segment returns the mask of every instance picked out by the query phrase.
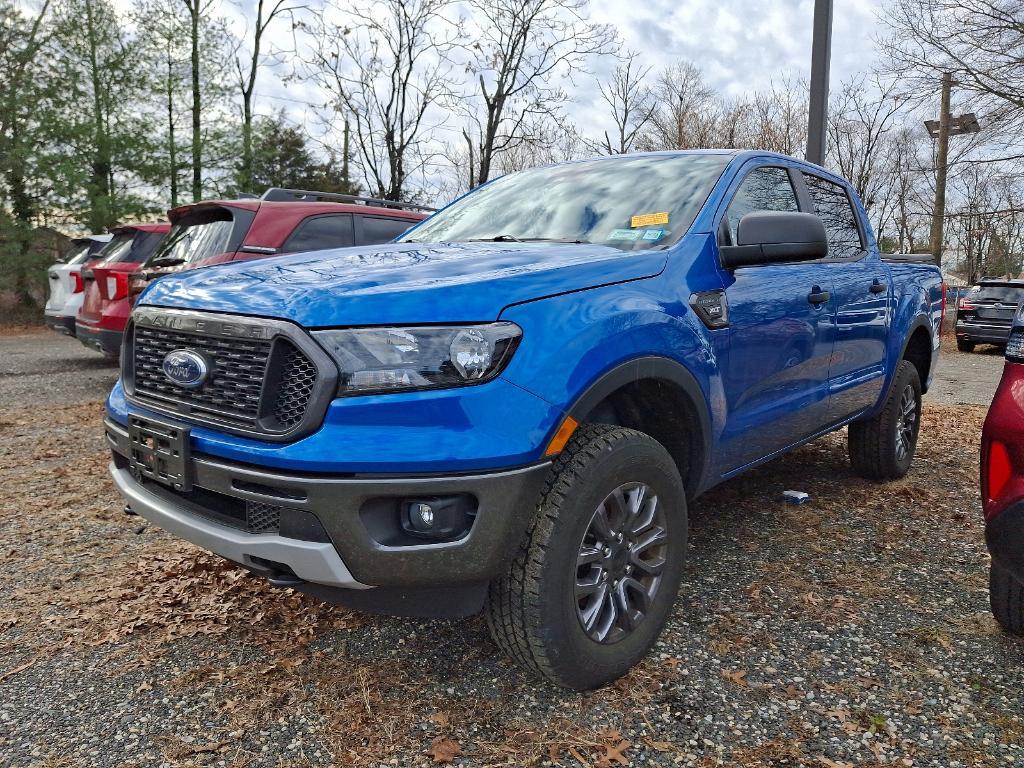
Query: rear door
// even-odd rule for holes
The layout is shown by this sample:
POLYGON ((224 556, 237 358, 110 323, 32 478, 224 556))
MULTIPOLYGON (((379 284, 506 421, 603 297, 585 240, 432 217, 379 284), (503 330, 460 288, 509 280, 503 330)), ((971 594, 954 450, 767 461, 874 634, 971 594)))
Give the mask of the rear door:
MULTIPOLYGON (((831 272, 828 264, 815 262, 747 266, 723 273, 729 320, 727 357, 723 373, 723 387, 728 413, 721 439, 720 472, 727 473, 780 450, 820 430, 827 421, 829 360, 831 355, 834 306, 831 296, 831 272)), ((788 167, 763 165, 747 170, 733 193, 719 230, 719 244, 734 244, 738 222, 747 213, 760 210, 799 211, 795 180, 797 171, 788 167)))
POLYGON ((892 290, 890 270, 881 260, 876 248, 869 251, 866 232, 846 186, 831 179, 805 172, 803 177, 813 210, 823 222, 828 240, 828 256, 822 263, 828 264, 834 292, 836 310, 835 337, 829 375, 829 421, 836 422, 874 405, 880 398, 886 371, 886 354, 892 290))

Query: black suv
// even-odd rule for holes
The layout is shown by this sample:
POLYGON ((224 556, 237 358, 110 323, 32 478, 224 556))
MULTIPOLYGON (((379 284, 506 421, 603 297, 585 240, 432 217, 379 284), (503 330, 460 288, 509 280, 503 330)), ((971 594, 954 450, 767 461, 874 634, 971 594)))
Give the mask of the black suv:
POLYGON ((984 280, 964 294, 958 303, 955 330, 958 350, 971 353, 977 343, 1005 345, 1008 339, 1017 307, 1024 298, 1024 280, 984 280))

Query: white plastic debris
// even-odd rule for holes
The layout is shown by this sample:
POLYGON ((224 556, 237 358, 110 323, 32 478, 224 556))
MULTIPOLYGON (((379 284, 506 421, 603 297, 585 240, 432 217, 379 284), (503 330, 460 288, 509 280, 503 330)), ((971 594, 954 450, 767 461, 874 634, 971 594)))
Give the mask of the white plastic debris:
POLYGON ((782 493, 784 501, 791 504, 803 504, 809 500, 809 494, 805 492, 793 490, 787 490, 782 493))

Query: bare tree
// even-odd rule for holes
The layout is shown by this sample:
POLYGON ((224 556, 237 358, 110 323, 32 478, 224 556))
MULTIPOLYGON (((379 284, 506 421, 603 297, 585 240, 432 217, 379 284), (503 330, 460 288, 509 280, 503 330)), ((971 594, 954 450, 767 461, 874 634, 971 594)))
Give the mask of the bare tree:
POLYGON ((191 143, 192 165, 192 181, 191 185, 193 202, 202 199, 202 173, 203 165, 201 64, 202 60, 201 47, 202 39, 201 26, 212 10, 215 0, 180 0, 188 12, 191 69, 192 115, 192 138, 191 143))
POLYGON ((654 87, 654 97, 658 105, 638 143, 645 150, 669 149, 689 149, 711 146, 718 130, 719 113, 721 105, 717 92, 705 83, 702 72, 693 62, 681 61, 664 70, 659 76, 654 87))
POLYGON ((339 25, 319 17, 308 27, 312 43, 307 64, 308 74, 329 94, 328 115, 344 115, 352 121, 360 164, 367 185, 373 193, 396 201, 406 194, 410 176, 427 162, 428 144, 435 126, 428 118, 428 112, 450 95, 450 65, 447 58, 454 45, 455 31, 443 13, 449 0, 382 0, 372 3, 364 1, 345 10, 335 8, 347 22, 339 25))
POLYGON ((646 80, 652 68, 639 65, 637 52, 628 52, 623 63, 616 67, 608 83, 598 83, 600 96, 610 110, 615 127, 614 140, 605 130, 603 142, 598 146, 606 154, 623 154, 631 151, 637 138, 654 116, 656 105, 651 89, 646 80))
POLYGON ((300 9, 305 7, 302 3, 285 0, 257 0, 256 17, 251 33, 251 47, 244 57, 241 44, 236 53, 235 65, 238 79, 238 85, 242 98, 242 155, 238 177, 239 188, 250 192, 253 185, 253 106, 254 94, 260 68, 267 53, 263 49, 264 38, 269 28, 278 17, 291 16, 300 9))
POLYGON ((881 42, 893 71, 905 80, 927 86, 929 93, 935 93, 941 73, 951 72, 959 90, 965 90, 972 95, 973 111, 985 115, 989 123, 1002 123, 1012 141, 1019 149, 1019 135, 1024 126, 1024 18, 1020 0, 894 0, 886 8, 885 19, 893 32, 881 42))
POLYGON ((594 24, 585 20, 589 0, 470 0, 477 29, 467 50, 471 58, 469 66, 477 81, 477 96, 482 103, 481 114, 471 113, 472 128, 464 133, 477 167, 470 185, 482 184, 489 179, 496 155, 512 149, 525 138, 525 128, 533 122, 532 118, 544 115, 558 120, 559 108, 569 99, 561 84, 572 81, 574 74, 583 71, 589 56, 613 53, 618 44, 617 35, 609 25, 594 24))
POLYGON ((802 156, 806 145, 808 103, 807 99, 808 85, 805 81, 786 76, 778 81, 773 80, 769 88, 755 93, 750 102, 752 129, 747 145, 754 148, 780 152, 792 156, 802 156))

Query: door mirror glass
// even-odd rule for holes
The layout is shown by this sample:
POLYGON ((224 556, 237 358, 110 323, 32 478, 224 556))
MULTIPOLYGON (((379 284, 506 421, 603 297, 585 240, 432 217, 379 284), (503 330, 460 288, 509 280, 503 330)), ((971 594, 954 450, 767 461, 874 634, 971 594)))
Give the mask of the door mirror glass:
POLYGON ((813 214, 797 212, 755 211, 742 216, 737 228, 736 245, 719 247, 723 265, 729 269, 751 265, 814 260, 825 258, 828 250, 825 228, 821 220, 813 214))

